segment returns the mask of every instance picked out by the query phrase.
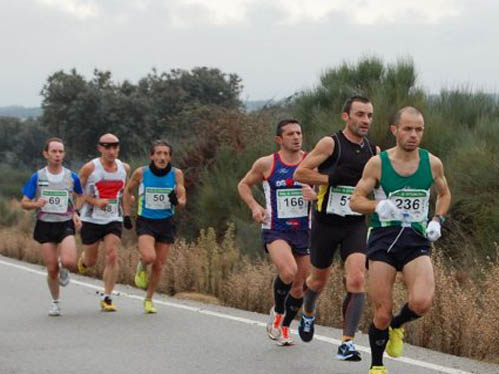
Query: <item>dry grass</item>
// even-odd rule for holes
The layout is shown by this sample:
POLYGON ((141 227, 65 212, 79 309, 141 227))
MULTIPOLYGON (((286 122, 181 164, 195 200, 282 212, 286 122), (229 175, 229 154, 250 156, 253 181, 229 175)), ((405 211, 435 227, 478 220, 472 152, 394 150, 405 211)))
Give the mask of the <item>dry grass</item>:
MULTIPOLYGON (((437 253, 433 259, 435 269, 436 295, 433 307, 425 317, 407 326, 407 342, 452 354, 490 361, 499 362, 499 348, 497 330, 499 323, 499 265, 497 261, 479 269, 456 270, 450 260, 437 253)), ((272 284, 275 272, 273 266, 266 260, 251 260, 241 255, 234 242, 234 226, 229 226, 222 241, 217 243, 215 231, 211 228, 201 232, 197 242, 191 244, 179 239, 172 248, 158 291, 184 299, 216 303, 256 312, 267 313, 272 304, 272 284)), ((0 230, 0 254, 33 263, 42 263, 38 245, 31 238, 32 221, 27 215, 13 227, 0 230)), ((344 297, 342 271, 340 265, 333 265, 329 286, 322 294, 318 306, 319 323, 340 328, 342 324, 342 303, 344 297)), ((118 283, 132 284, 138 257, 134 234, 126 232, 119 255, 120 270, 118 283)), ((405 287, 400 276, 395 285, 394 297, 397 311, 407 298, 405 287)), ((372 312, 368 304, 359 328, 366 332, 372 318, 372 312)), ((88 274, 94 277, 100 277, 103 269, 103 258, 101 253, 97 264, 88 274)))

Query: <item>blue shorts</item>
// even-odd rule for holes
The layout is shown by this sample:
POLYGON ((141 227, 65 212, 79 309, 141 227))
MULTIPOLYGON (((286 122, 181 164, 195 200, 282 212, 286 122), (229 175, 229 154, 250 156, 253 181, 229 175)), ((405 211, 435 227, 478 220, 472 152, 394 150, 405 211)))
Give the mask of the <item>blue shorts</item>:
POLYGON ((402 227, 382 227, 373 229, 369 236, 367 254, 367 259, 373 261, 379 261, 384 262, 392 266, 398 271, 402 271, 405 265, 420 256, 432 256, 431 243, 421 234, 410 228, 404 228, 402 232, 402 227))
POLYGON ((282 240, 286 242, 291 248, 293 253, 301 256, 305 256, 310 254, 309 245, 309 230, 282 231, 265 229, 262 232, 262 237, 264 244, 264 250, 268 253, 267 245, 277 240, 282 240))

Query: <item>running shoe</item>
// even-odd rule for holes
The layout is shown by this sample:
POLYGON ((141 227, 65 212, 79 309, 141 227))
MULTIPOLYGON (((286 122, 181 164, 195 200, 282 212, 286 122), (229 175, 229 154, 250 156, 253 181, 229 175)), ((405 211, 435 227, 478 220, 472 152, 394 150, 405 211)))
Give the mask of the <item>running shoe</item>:
POLYGON ((281 333, 277 341, 277 344, 282 346, 293 345, 293 341, 291 337, 290 336, 290 330, 288 326, 282 326, 281 329, 281 333))
POLYGON ((301 340, 305 342, 309 342, 313 339, 314 331, 315 315, 309 316, 308 316, 303 313, 302 314, 298 328, 298 330, 301 340))
POLYGON ((343 361, 361 361, 361 357, 359 352, 355 349, 354 343, 351 340, 344 342, 338 347, 336 358, 343 361))
POLYGON ((389 327, 389 339, 386 346, 386 351, 388 355, 395 358, 401 356, 403 352, 403 340, 405 332, 403 328, 395 328, 389 327))
POLYGON ((58 301, 52 301, 48 314, 48 315, 53 317, 57 316, 61 316, 61 310, 58 301))
POLYGON ((135 278, 134 280, 137 287, 142 289, 146 289, 148 285, 148 276, 146 267, 143 265, 141 261, 139 261, 137 265, 135 278))
POLYGON ((384 366, 374 366, 369 370, 369 374, 388 374, 388 371, 386 367, 384 366))
POLYGON ((144 302, 144 312, 147 314, 152 314, 157 313, 157 310, 155 305, 152 301, 151 299, 145 299, 144 302))
POLYGON ((63 287, 66 287, 70 282, 70 277, 69 270, 63 267, 61 263, 59 263, 59 285, 63 287))
POLYGON ((273 306, 270 310, 269 316, 270 318, 268 323, 267 324, 266 328, 269 338, 273 340, 277 340, 281 334, 281 325, 284 315, 282 314, 276 313, 274 308, 273 306))
POLYGON ((88 268, 83 262, 83 253, 82 253, 79 258, 77 262, 77 267, 79 274, 83 274, 87 273, 88 269, 88 268))
POLYGON ((108 296, 107 296, 100 301, 101 310, 104 312, 115 312, 116 310, 116 308, 112 301, 112 299, 108 296))

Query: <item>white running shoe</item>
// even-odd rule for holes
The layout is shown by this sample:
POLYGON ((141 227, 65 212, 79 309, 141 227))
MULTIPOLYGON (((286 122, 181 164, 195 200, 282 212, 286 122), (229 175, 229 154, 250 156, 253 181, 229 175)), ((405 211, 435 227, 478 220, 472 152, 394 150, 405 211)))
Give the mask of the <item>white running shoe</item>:
POLYGON ((292 339, 290 335, 290 331, 289 327, 285 326, 282 326, 281 329, 281 334, 278 340, 277 339, 277 344, 283 346, 293 345, 294 344, 292 339))
POLYGON ((63 287, 66 287, 70 282, 70 275, 69 270, 61 266, 63 265, 59 264, 59 285, 63 287))
POLYGON ((49 311, 48 315, 51 316, 61 316, 61 310, 58 301, 52 301, 49 311))
POLYGON ((272 307, 269 314, 269 321, 267 324, 266 328, 269 338, 273 340, 276 340, 280 337, 281 333, 281 324, 284 316, 285 315, 276 313, 274 307, 272 307))

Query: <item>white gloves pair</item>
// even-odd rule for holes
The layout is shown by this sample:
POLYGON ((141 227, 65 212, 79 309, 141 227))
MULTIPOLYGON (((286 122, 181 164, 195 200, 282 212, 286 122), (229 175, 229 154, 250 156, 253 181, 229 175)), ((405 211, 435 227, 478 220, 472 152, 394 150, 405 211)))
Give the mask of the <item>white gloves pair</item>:
MULTIPOLYGON (((375 211, 378 215, 381 220, 402 220, 403 216, 402 211, 390 200, 386 199, 380 201, 376 206, 375 211)), ((439 222, 433 220, 429 222, 426 231, 426 235, 427 239, 433 242, 437 240, 441 237, 441 226, 439 222)))

